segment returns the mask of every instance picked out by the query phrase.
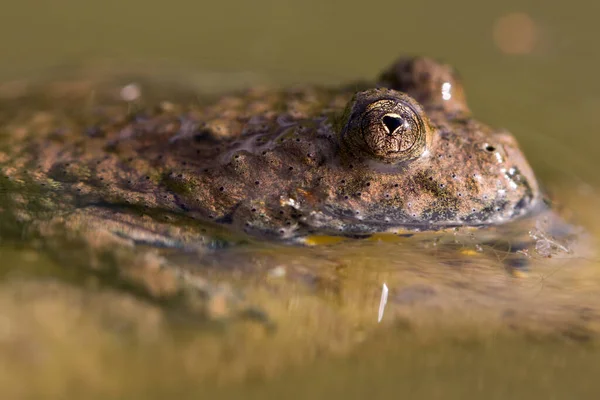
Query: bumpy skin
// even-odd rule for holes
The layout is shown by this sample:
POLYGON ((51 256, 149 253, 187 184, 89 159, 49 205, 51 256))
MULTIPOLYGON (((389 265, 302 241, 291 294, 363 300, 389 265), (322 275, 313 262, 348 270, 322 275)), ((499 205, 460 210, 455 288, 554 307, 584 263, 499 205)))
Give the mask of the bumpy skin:
MULTIPOLYGON (((184 214, 193 218, 227 224, 254 235, 282 238, 291 238, 313 233, 356 235, 398 229, 426 230, 449 226, 499 224, 523 215, 539 204, 539 187, 529 166, 511 134, 494 130, 470 116, 461 84, 451 68, 427 58, 399 59, 374 85, 359 84, 341 88, 299 87, 276 91, 255 89, 224 97, 204 105, 163 103, 151 108, 134 109, 122 103, 95 105, 84 129, 67 114, 46 113, 42 129, 28 135, 24 145, 4 157, 2 164, 5 176, 18 169, 28 169, 37 181, 59 193, 65 205, 110 207, 125 204, 145 210, 158 210, 184 214)), ((5 127, 33 126, 31 121, 16 119, 2 122, 5 127)))

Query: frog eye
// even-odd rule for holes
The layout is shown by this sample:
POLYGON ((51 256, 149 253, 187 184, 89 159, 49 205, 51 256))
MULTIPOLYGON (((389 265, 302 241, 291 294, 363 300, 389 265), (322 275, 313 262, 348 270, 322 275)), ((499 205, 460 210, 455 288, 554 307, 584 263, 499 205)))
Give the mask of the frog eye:
POLYGON ((410 160, 421 156, 426 149, 431 136, 429 127, 423 112, 415 101, 405 94, 391 90, 383 89, 375 89, 357 93, 347 109, 345 124, 341 131, 341 140, 344 147, 352 153, 367 156, 387 162, 398 162, 410 160))

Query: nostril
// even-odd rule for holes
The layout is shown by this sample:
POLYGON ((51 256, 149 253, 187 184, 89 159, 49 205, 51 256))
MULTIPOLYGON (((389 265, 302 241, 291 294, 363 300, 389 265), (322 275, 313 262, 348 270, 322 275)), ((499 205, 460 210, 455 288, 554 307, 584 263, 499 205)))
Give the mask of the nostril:
POLYGON ((383 123, 386 128, 390 134, 392 133, 397 129, 404 123, 403 119, 397 116, 389 115, 385 115, 382 120, 383 123))

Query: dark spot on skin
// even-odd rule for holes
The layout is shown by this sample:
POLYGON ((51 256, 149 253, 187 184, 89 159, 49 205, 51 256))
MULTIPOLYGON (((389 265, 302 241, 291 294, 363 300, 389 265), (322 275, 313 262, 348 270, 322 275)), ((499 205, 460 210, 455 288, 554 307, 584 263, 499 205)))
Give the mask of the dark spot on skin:
POLYGON ((219 189, 221 192, 224 191, 224 187, 221 186, 219 189))
POLYGON ((146 176, 145 179, 148 180, 151 178, 148 176, 146 176))
POLYGON ((348 200, 346 199, 349 199, 349 196, 345 195, 344 198, 344 199, 348 200))
POLYGON ((260 183, 260 181, 255 181, 255 185, 259 185, 260 183))
POLYGON ((345 184, 347 182, 345 180, 341 180, 341 184, 345 184))
POLYGON ((288 169, 288 170, 292 171, 294 169, 291 165, 288 169))
POLYGON ((372 183, 368 182, 366 184, 367 187, 371 186, 371 184, 372 183))
POLYGON ((397 188, 399 187, 399 184, 396 183, 395 185, 394 183, 394 187, 397 188))
POLYGON ((256 212, 256 210, 257 209, 253 208, 252 207, 251 212, 256 212))
POLYGON ((429 180, 432 181, 433 181, 433 177, 429 177, 429 180))

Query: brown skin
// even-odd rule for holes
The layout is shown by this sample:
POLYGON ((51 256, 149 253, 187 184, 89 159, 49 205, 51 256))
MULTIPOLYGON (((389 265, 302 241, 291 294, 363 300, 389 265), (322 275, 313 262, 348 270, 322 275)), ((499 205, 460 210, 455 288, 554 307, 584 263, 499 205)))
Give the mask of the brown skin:
MULTIPOLYGON (((533 173, 511 134, 498 132, 471 117, 461 84, 451 68, 427 58, 407 58, 399 60, 371 87, 331 89, 304 87, 275 91, 255 89, 222 98, 207 105, 164 104, 130 113, 124 104, 96 106, 93 121, 84 128, 69 119, 51 115, 43 130, 27 137, 19 151, 1 162, 5 174, 28 167, 39 183, 56 188, 64 205, 109 207, 128 204, 143 210, 160 210, 230 225, 251 234, 286 239, 316 233, 356 235, 401 229, 427 230, 450 226, 500 224, 523 215, 538 205, 541 196, 533 173)), ((8 125, 32 125, 30 121, 4 122, 8 125)))

